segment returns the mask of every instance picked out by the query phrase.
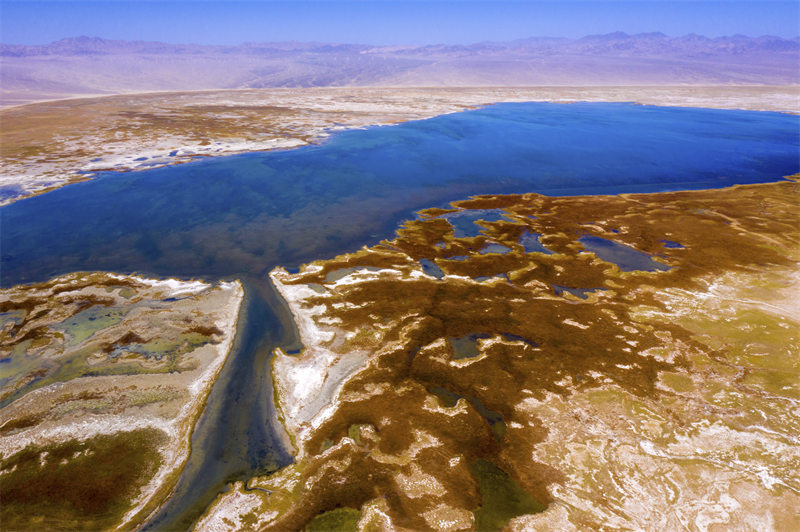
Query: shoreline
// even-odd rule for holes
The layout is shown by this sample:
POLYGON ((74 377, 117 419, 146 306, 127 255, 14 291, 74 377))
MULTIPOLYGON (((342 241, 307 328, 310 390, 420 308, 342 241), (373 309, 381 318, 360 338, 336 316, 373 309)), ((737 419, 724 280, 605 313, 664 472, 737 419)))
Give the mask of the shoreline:
POLYGON ((506 102, 589 103, 629 103, 635 105, 752 111, 800 115, 800 86, 716 86, 653 86, 390 88, 239 89, 135 93, 39 102, 0 109, 0 113, 11 125, 7 130, 34 136, 25 140, 24 146, 6 148, 3 155, 6 171, 0 177, 0 187, 16 188, 15 195, 0 200, 1 206, 49 192, 66 185, 91 179, 95 171, 137 171, 186 163, 202 158, 287 149, 318 144, 337 132, 425 119, 506 102), (77 131, 68 119, 56 128, 64 129, 55 144, 40 152, 41 143, 52 144, 35 132, 25 133, 26 120, 38 120, 36 113, 41 112, 59 125, 71 106, 78 112, 85 108, 93 108, 101 125, 93 130, 81 125, 77 131), (198 138, 188 131, 168 127, 162 120, 188 113, 210 130, 198 138), (109 131, 122 126, 114 113, 132 112, 134 117, 142 116, 150 106, 158 117, 137 119, 133 136, 125 132, 108 137, 109 131), (233 124, 219 125, 218 117, 221 107, 234 115, 233 124), (280 121, 289 116, 293 125, 287 129, 280 121), (414 104, 427 96, 426 109, 414 104), (345 94, 348 101, 338 101, 345 94))
POLYGON ((228 485, 235 477, 243 479, 282 467, 290 461, 289 447, 284 446, 283 428, 275 417, 269 371, 270 351, 262 340, 265 335, 283 345, 290 345, 292 340, 290 332, 280 333, 291 325, 291 316, 287 321, 276 304, 283 302, 272 289, 266 286, 266 279, 245 277, 241 279, 246 293, 238 323, 230 360, 223 367, 208 398, 205 409, 191 437, 192 452, 168 500, 151 514, 142 526, 142 530, 189 529, 219 493, 226 491, 228 485), (251 462, 254 455, 262 457, 257 463, 251 462))
MULTIPOLYGON (((197 424, 205 412, 212 387, 216 382, 223 367, 230 357, 234 344, 235 337, 238 332, 239 324, 242 320, 242 315, 245 311, 243 306, 245 295, 241 281, 235 280, 241 293, 237 305, 236 316, 226 333, 227 343, 224 358, 215 370, 213 376, 203 392, 202 403, 190 421, 189 419, 188 442, 184 459, 177 469, 169 472, 168 479, 158 488, 159 492, 169 485, 169 493, 163 497, 157 505, 148 511, 148 505, 144 506, 134 513, 135 509, 131 510, 132 517, 127 522, 133 521, 144 512, 148 512, 146 516, 139 519, 137 529, 141 529, 148 525, 151 519, 157 515, 164 506, 168 503, 175 492, 180 477, 193 450, 191 440, 197 424)), ((121 529, 127 523, 123 522, 116 529, 121 529)))
MULTIPOLYGON (((177 466, 177 470, 168 473, 165 482, 172 482, 170 494, 164 498, 155 510, 149 511, 145 500, 140 506, 126 514, 127 521, 123 522, 120 527, 129 523, 144 512, 150 511, 142 523, 144 527, 156 515, 164 505, 168 503, 176 487, 189 456, 192 452, 191 443, 191 437, 198 422, 206 411, 209 394, 221 371, 230 355, 235 335, 241 321, 243 309, 243 301, 244 293, 238 300, 238 309, 233 325, 234 335, 228 335, 229 331, 226 330, 227 347, 223 359, 219 364, 210 380, 203 381, 206 388, 201 387, 198 391, 199 395, 206 394, 195 417, 191 421, 191 426, 188 431, 189 445, 181 463, 177 466)), ((667 190, 660 192, 642 192, 611 194, 595 194, 567 196, 569 198, 610 198, 615 197, 635 201, 637 196, 643 195, 672 194, 676 195, 698 193, 710 191, 717 191, 767 186, 787 181, 795 183, 795 187, 800 187, 799 174, 793 175, 762 183, 756 183, 736 184, 720 188, 667 190)), ((296 443, 292 437, 285 417, 285 413, 280 404, 279 389, 277 385, 275 368, 281 364, 275 364, 278 359, 296 359, 304 354, 296 355, 285 355, 280 348, 276 348, 268 363, 272 366, 273 370, 272 376, 274 393, 272 399, 278 415, 278 421, 284 433, 278 436, 290 440, 295 451, 294 456, 295 460, 304 457, 300 455, 304 439, 298 438, 300 445, 296 443)), ((275 277, 274 273, 283 269, 277 266, 266 274, 267 282, 272 282, 281 301, 288 307, 290 319, 294 322, 295 326, 300 332, 301 337, 311 329, 304 327, 294 310, 299 300, 292 300, 287 295, 286 290, 282 290, 279 282, 275 277)), ((494 197, 501 198, 516 197, 520 198, 526 196, 525 192, 517 194, 482 194, 468 197, 451 203, 451 205, 470 202, 474 200, 494 197)), ((311 431, 319 427, 320 423, 324 424, 329 417, 322 416, 328 407, 324 406, 306 421, 311 421, 311 431), (324 419, 318 423, 313 423, 314 419, 320 416, 324 419)), ((336 408, 337 395, 343 385, 347 384, 348 378, 354 376, 353 371, 341 381, 332 393, 333 406, 328 405, 334 412, 336 408)), ((356 273, 356 276, 349 275, 332 285, 348 285, 352 279, 361 275, 356 273)), ((250 487, 249 481, 245 481, 242 486, 243 492, 265 490, 256 486, 250 487)), ((224 494, 215 500, 200 519, 205 518, 224 494)), ((313 264, 331 262, 331 260, 313 261, 305 264, 306 267, 313 264)), ((162 483, 162 487, 156 490, 149 498, 153 499, 166 484, 162 483)), ((329 370, 329 365, 322 368, 317 368, 318 364, 313 364, 311 369, 322 369, 329 370)), ((173 277, 159 282, 169 285, 173 277)), ((431 209, 431 206, 415 211, 419 213, 431 209)), ((307 274, 314 272, 305 268, 300 274, 307 274)), ((238 482, 230 493, 239 491, 238 482)), ((289 274, 284 270, 286 277, 293 277, 297 274, 289 274)), ((242 290, 242 284, 238 280, 232 282, 240 284, 238 289, 242 290)), ((356 368, 355 373, 363 369, 363 365, 356 368)), ((348 330, 344 328, 338 332, 344 333, 348 330)), ((323 379, 323 385, 327 378, 327 374, 323 379)), ((591 296, 590 302, 594 300, 595 296, 591 296)), ((204 373, 203 378, 209 376, 204 373)), ((382 270, 379 274, 386 273, 382 270)), ((289 364, 295 361, 289 360, 289 364)), ((352 252, 351 255, 359 252, 352 252)), ((324 392, 319 395, 324 396, 324 392)), ((319 267, 316 271, 323 268, 319 267)))
POLYGON ((183 434, 181 438, 185 442, 174 466, 163 473, 164 477, 162 481, 153 485, 153 492, 138 505, 130 510, 115 529, 120 530, 138 519, 138 528, 145 526, 164 504, 168 502, 192 451, 191 438, 198 422, 205 411, 210 393, 223 367, 229 358, 241 316, 244 291, 241 281, 236 280, 225 284, 233 285, 237 293, 236 299, 232 302, 223 319, 228 317, 229 325, 225 331, 225 340, 216 346, 220 355, 216 357, 214 365, 207 368, 200 378, 195 380, 189 388, 195 393, 193 402, 186 404, 182 409, 192 413, 180 424, 183 434), (152 506, 158 493, 168 487, 169 493, 156 506, 153 510, 148 512, 148 508, 152 506), (143 513, 147 513, 145 518, 140 517, 143 513))
MULTIPOLYGON (((323 270, 323 264, 364 251, 364 247, 355 251, 346 251, 334 258, 316 260, 300 265, 297 273, 291 274, 282 266, 275 266, 266 276, 286 305, 300 337, 303 347, 300 353, 288 354, 278 346, 271 357, 274 404, 283 433, 296 461, 302 459, 305 451, 305 441, 313 430, 325 422, 336 408, 337 397, 343 385, 368 364, 368 358, 345 374, 335 388, 328 390, 328 401, 311 414, 302 415, 298 409, 290 409, 290 405, 302 403, 303 396, 313 395, 318 399, 324 395, 323 389, 329 376, 328 372, 342 360, 333 353, 320 345, 331 343, 336 336, 348 332, 331 323, 323 331, 314 318, 319 314, 324 315, 324 307, 303 308, 302 302, 315 296, 315 291, 305 284, 288 284, 284 282, 297 276, 309 275, 323 270), (303 365, 325 373, 312 380, 319 383, 318 388, 300 390, 289 385, 295 378, 285 373, 297 368, 301 361, 303 365), (299 390, 303 395, 299 396, 292 390, 299 390)), ((769 182, 737 184, 718 188, 676 190, 612 194, 588 194, 569 196, 555 196, 555 198, 578 200, 621 198, 638 202, 637 196, 701 194, 709 192, 761 188, 787 182, 794 183, 800 192, 800 174, 792 174, 769 182)), ((383 274, 394 275, 398 271, 381 269, 374 271, 356 271, 332 283, 326 283, 328 290, 341 286, 379 277, 383 274)), ((515 194, 479 194, 449 203, 452 208, 459 208, 459 204, 490 199, 513 202, 530 195, 549 196, 539 193, 519 193, 515 194)), ((439 207, 427 207, 414 211, 418 219, 427 220, 426 211, 439 207)), ((410 279, 428 275, 421 272, 410 279)), ((459 276, 445 275, 444 278, 455 279, 459 276)))

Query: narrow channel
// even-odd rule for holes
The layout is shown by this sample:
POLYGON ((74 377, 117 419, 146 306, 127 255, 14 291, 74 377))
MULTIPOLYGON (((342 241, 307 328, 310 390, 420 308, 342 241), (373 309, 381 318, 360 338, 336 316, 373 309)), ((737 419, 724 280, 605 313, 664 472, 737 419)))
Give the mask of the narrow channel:
POLYGON ((268 278, 247 277, 242 279, 245 295, 233 348, 210 393, 206 408, 192 435, 192 452, 177 484, 174 494, 143 529, 149 531, 184 531, 190 529, 218 494, 226 490, 229 483, 269 473, 289 464, 292 458, 281 439, 273 401, 270 357, 275 346, 297 349, 299 340, 290 312, 268 278))

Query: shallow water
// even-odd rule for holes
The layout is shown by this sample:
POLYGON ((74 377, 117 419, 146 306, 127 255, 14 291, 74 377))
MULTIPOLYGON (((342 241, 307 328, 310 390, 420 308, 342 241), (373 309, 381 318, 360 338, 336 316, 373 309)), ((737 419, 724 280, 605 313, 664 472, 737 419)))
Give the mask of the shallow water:
POLYGON ((476 222, 481 221, 492 222, 502 220, 514 222, 500 209, 482 209, 478 210, 463 211, 442 215, 441 218, 445 218, 454 228, 454 238, 460 238, 475 237, 479 235, 484 228, 476 222))
POLYGON ((499 244, 493 243, 489 243, 482 248, 479 252, 479 254, 497 254, 504 255, 509 253, 512 250, 506 246, 499 244))
POLYGON ((476 358, 480 353, 478 346, 478 340, 490 338, 492 335, 477 333, 456 337, 450 337, 449 341, 454 359, 458 360, 466 358, 476 358))
POLYGON ((433 277, 437 279, 442 279, 445 275, 443 271, 436 263, 428 259, 422 258, 419 262, 421 266, 424 273, 433 277))
POLYGON ((671 269, 667 265, 654 261, 652 256, 626 245, 603 238, 591 236, 586 236, 579 239, 579 240, 586 250, 594 253, 602 260, 616 264, 623 271, 665 271, 671 269))
POLYGON ((521 235, 518 242, 523 246, 526 253, 538 252, 546 254, 553 254, 553 252, 542 245, 539 239, 541 234, 533 232, 527 231, 521 235))
POLYGON ((559 285, 552 285, 554 291, 556 295, 561 295, 566 292, 571 294, 581 299, 588 299, 589 295, 590 294, 598 290, 604 290, 601 288, 578 288, 570 287, 559 285))
POLYGON ((271 366, 269 362, 274 345, 282 345, 291 352, 299 345, 288 309, 268 280, 245 278, 244 283, 246 295, 233 348, 210 394, 205 412, 198 423, 192 438, 192 452, 176 488, 175 494, 145 529, 153 531, 170 530, 188 530, 217 495, 231 482, 269 473, 291 462, 291 456, 279 437, 272 395, 271 366))

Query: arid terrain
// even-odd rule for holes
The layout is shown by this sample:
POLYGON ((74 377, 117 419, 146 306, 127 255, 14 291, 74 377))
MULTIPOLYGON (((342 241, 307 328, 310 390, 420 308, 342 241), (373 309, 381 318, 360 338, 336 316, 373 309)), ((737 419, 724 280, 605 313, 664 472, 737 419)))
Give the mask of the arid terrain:
POLYGON ((251 479, 219 497, 196 530, 392 529, 397 530, 558 530, 585 529, 796 530, 800 525, 800 448, 797 437, 800 426, 800 309, 796 301, 800 282, 800 184, 796 177, 781 182, 704 191, 554 198, 534 194, 476 197, 424 212, 398 230, 396 238, 358 252, 308 264, 294 275, 279 267, 270 274, 294 314, 305 350, 293 356, 277 350, 273 363, 276 400, 297 462, 272 476, 251 479))
POLYGON ((0 110, 0 161, 0 205, 91 177, 93 171, 105 170, 132 170, 179 163, 199 157, 293 147, 320 141, 336 130, 420 119, 504 101, 634 101, 642 104, 760 110, 800 113, 800 86, 698 86, 640 87, 436 88, 358 88, 274 89, 143 94, 43 102, 0 110))
POLYGON ((169 495, 190 452, 190 435, 231 346, 243 293, 239 282, 221 283, 215 286, 199 282, 151 279, 102 273, 81 273, 61 276, 41 284, 25 285, 0 291, 0 350, 2 354, 0 412, 0 480, 3 500, 0 512, 3 530, 66 530, 131 529, 142 523, 169 495))
POLYGON ((254 42, 233 46, 219 46, 114 40, 83 36, 67 38, 44 45, 0 44, 0 106, 76 96, 195 89, 242 89, 280 87, 391 87, 604 86, 725 85, 734 84, 782 85, 799 83, 797 64, 800 40, 766 35, 755 37, 740 35, 711 38, 694 34, 670 37, 662 33, 631 34, 618 32, 585 36, 577 39, 536 37, 504 42, 483 42, 453 45, 397 46, 315 42, 254 42))

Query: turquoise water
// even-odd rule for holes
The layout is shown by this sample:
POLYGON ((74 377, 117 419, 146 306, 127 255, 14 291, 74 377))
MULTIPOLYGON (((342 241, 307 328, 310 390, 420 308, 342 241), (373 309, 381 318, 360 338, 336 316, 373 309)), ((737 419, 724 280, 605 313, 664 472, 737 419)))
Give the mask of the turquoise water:
MULTIPOLYGON (((214 158, 176 166, 125 173, 104 172, 92 181, 75 184, 0 208, 1 286, 44 280, 56 274, 79 270, 104 270, 214 279, 248 274, 259 275, 278 264, 290 266, 312 259, 329 257, 391 235, 398 222, 420 209, 482 193, 538 192, 554 195, 588 194, 711 188, 743 183, 771 181, 800 170, 797 151, 800 140, 798 117, 773 113, 652 107, 628 104, 525 104, 506 104, 414 122, 339 133, 324 144, 283 151, 214 158)), ((468 221, 469 229, 481 229, 468 221)))

